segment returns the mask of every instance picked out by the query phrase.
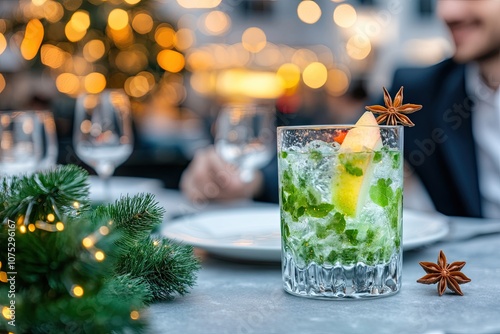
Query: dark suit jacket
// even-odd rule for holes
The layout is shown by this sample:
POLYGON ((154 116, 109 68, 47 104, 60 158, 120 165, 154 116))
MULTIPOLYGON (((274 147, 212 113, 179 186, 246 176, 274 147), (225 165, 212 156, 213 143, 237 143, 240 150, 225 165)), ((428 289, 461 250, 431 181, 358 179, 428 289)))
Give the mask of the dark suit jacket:
POLYGON ((416 125, 411 128, 405 128, 405 157, 424 184, 437 210, 447 215, 481 217, 481 206, 475 145, 473 137, 471 116, 472 100, 467 96, 465 86, 465 66, 456 63, 451 60, 446 60, 432 67, 417 69, 401 69, 396 71, 390 93, 394 97, 400 86, 404 86, 404 102, 423 104, 423 109, 409 116, 416 125))
MULTIPOLYGON (((400 86, 404 86, 404 101, 424 105, 423 109, 409 116, 417 126, 405 129, 405 157, 424 184, 437 210, 447 215, 481 217, 481 209, 475 146, 472 134, 471 114, 472 102, 465 92, 464 66, 454 63, 451 59, 427 68, 411 68, 396 70, 390 94, 393 98, 400 86)), ((265 187, 261 200, 278 202, 277 167, 276 159, 264 169, 265 187)))

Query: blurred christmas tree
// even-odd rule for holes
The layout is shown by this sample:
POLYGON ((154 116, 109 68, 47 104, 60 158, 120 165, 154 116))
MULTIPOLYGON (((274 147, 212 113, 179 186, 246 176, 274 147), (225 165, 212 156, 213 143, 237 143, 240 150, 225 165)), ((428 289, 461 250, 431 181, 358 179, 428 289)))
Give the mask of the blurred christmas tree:
POLYGON ((147 327, 145 307, 151 302, 170 299, 177 294, 185 294, 194 283, 199 265, 193 255, 191 247, 176 245, 165 239, 152 237, 151 232, 162 221, 163 211, 154 200, 153 196, 145 194, 119 200, 114 203, 92 209, 88 197, 89 193, 86 172, 75 166, 67 165, 54 170, 27 176, 4 179, 0 191, 0 291, 0 331, 20 333, 118 333, 141 332, 147 327))

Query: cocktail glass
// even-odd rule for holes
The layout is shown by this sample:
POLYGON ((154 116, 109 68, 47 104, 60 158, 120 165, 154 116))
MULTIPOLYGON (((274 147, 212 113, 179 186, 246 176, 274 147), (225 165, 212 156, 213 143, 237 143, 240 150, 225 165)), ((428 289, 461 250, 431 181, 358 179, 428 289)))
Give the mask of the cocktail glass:
POLYGON ((397 293, 401 287, 402 253, 403 135, 403 126, 357 125, 352 126, 303 126, 278 128, 278 159, 282 244, 282 277, 285 291, 298 296, 327 299, 368 298, 387 296, 397 293))

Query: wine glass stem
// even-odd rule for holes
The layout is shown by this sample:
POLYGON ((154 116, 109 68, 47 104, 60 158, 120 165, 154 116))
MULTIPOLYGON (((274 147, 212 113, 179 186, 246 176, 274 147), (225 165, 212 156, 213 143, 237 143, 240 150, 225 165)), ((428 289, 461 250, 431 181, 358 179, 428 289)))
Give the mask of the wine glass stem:
POLYGON ((103 188, 103 195, 105 202, 110 202, 112 201, 110 188, 110 179, 114 172, 115 168, 113 164, 109 163, 104 163, 97 166, 96 167, 96 171, 101 181, 103 188))

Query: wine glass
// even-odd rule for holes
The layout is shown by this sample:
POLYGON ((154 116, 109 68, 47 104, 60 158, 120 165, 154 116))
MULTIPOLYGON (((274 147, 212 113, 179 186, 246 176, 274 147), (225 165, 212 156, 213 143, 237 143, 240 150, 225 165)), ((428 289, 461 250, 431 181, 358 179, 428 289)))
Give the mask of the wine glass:
POLYGON ((31 173, 35 171, 40 161, 42 153, 41 144, 41 123, 35 111, 10 111, 0 113, 0 175, 5 176, 11 176, 17 174, 31 173))
POLYGON ((57 138, 56 127, 53 114, 47 110, 40 110, 35 112, 40 122, 41 130, 41 158, 37 170, 47 170, 54 167, 56 165, 58 152, 58 142, 57 138))
POLYGON ((266 165, 273 158, 274 128, 274 107, 265 105, 249 104, 227 104, 222 107, 218 116, 216 123, 215 146, 216 152, 220 155, 222 159, 238 167, 240 179, 246 183, 251 182, 254 178, 256 170, 266 165))
POLYGON ((95 170, 103 184, 105 198, 109 200, 109 180, 118 165, 122 164, 131 155, 133 148, 133 140, 130 102, 126 94, 121 90, 107 89, 98 94, 83 94, 78 97, 76 104, 74 127, 73 142, 77 156, 84 162, 95 170))

